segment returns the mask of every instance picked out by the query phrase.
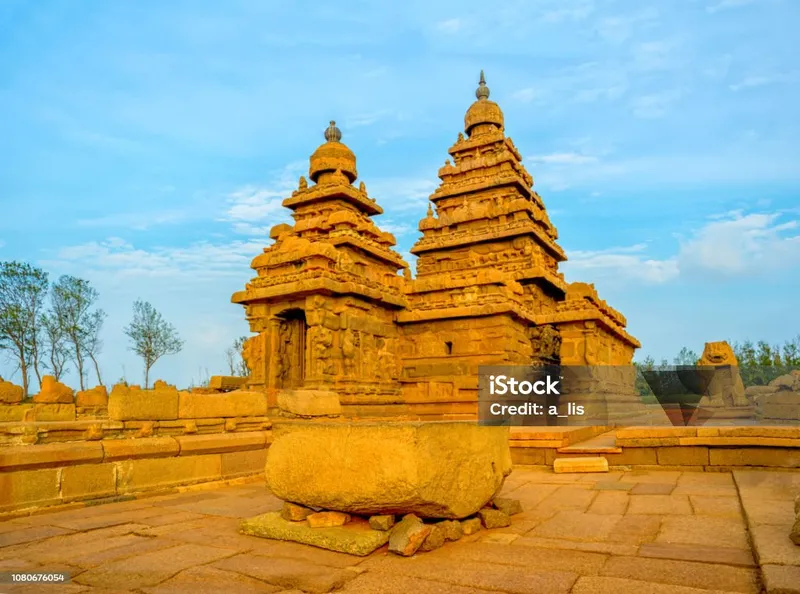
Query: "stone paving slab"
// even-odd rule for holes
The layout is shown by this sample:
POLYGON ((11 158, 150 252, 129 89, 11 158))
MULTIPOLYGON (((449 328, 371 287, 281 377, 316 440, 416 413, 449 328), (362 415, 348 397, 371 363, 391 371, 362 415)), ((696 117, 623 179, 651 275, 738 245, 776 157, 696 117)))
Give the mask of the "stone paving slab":
MULTIPOLYGON (((386 553, 385 547, 363 558, 293 543, 247 536, 237 532, 241 519, 278 510, 282 504, 261 485, 252 483, 58 511, 0 521, 0 570, 53 571, 60 568, 71 573, 73 581, 57 591, 98 594, 120 593, 241 592, 300 594, 304 592, 388 593, 401 592, 471 594, 485 593, 626 594, 711 594, 723 592, 758 592, 763 580, 769 594, 798 593, 800 548, 790 543, 787 526, 793 491, 800 489, 800 472, 737 471, 733 474, 671 471, 613 471, 603 475, 555 474, 545 469, 515 469, 502 494, 521 500, 523 510, 507 528, 476 533, 431 552, 404 559, 386 553), (763 568, 756 564, 751 539, 763 568)), ((0 592, 42 592, 41 586, 0 586, 0 592)))

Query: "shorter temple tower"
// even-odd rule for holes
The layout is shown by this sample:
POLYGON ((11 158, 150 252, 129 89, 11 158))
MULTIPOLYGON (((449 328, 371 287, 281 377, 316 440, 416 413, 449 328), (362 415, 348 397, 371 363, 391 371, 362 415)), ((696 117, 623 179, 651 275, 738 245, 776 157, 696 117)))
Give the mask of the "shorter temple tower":
POLYGON ((394 323, 394 312, 407 304, 403 291, 404 279, 397 272, 407 270, 407 263, 391 248, 396 242, 392 235, 377 228, 370 217, 384 212, 368 194, 363 181, 357 188, 352 185, 357 180, 356 160, 352 151, 342 143, 340 131, 332 121, 324 134, 326 141, 311 155, 309 173, 311 184, 302 176, 297 189, 282 204, 293 211, 294 225, 282 224, 274 226, 269 235, 275 242, 253 260, 251 266, 257 274, 242 292, 235 293, 231 301, 244 305, 251 331, 257 334, 246 342, 243 354, 251 371, 250 386, 266 390, 272 404, 280 390, 317 389, 335 390, 343 400, 349 395, 379 394, 390 396, 399 392, 396 380, 399 374, 398 332, 394 323))

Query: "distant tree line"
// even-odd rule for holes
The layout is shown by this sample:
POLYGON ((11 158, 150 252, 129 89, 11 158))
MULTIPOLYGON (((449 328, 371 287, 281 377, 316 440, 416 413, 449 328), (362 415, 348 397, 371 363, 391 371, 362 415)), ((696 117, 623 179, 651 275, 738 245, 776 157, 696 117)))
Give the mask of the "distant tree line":
MULTIPOLYGON (((85 390, 88 377, 93 370, 99 384, 103 384, 98 357, 104 347, 100 335, 107 314, 97 306, 98 293, 89 281, 65 274, 51 284, 47 272, 25 262, 9 261, 0 263, 0 348, 20 372, 24 394, 28 395, 32 374, 41 385, 42 376, 49 374, 59 380, 70 371, 68 365, 73 365, 78 378, 80 390, 85 390)), ((179 352, 183 345, 175 329, 147 302, 136 300, 133 319, 125 331, 131 342, 130 349, 143 358, 145 370, 145 387, 149 385, 149 372, 155 362, 162 356, 179 352)))
MULTIPOLYGON (((800 368, 800 334, 793 339, 787 341, 780 345, 772 345, 765 341, 753 342, 749 340, 730 343, 739 364, 739 370, 745 385, 765 385, 774 379, 794 369, 800 368)), ((658 364, 653 357, 649 356, 638 362, 633 363, 641 370, 646 371, 664 369, 674 366, 696 364, 700 357, 696 352, 684 346, 673 359, 671 364, 665 357, 658 364)), ((638 386, 641 394, 649 393, 649 389, 639 373, 638 386)))

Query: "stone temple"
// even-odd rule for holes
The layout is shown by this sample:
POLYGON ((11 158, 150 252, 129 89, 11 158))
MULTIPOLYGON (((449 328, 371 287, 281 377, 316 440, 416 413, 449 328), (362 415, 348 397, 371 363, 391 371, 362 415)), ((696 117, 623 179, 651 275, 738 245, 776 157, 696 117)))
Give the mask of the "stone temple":
MULTIPOLYGON (((566 281, 558 266, 567 259, 557 241, 558 234, 512 140, 505 135, 503 111, 493 102, 482 72, 475 102, 466 111, 463 128, 438 174, 442 183, 430 197, 426 216, 419 221, 421 236, 410 251, 418 257, 416 278, 394 247, 397 240, 372 220, 384 211, 358 180, 355 155, 342 141, 341 131, 331 122, 322 145, 311 155, 308 180, 301 176, 297 189, 282 204, 293 212, 294 225, 280 224, 271 229, 272 244, 251 262, 257 274, 231 301, 244 305, 252 336, 245 345, 244 355, 251 372, 249 386, 267 393, 270 409, 277 407, 279 393, 296 393, 298 402, 325 401, 321 394, 336 394, 344 417, 397 417, 425 419, 474 419, 477 413, 478 367, 485 365, 555 364, 581 366, 630 366, 638 341, 627 332, 625 318, 598 296, 592 284, 566 281)), ((632 385, 631 378, 622 378, 619 384, 632 385)))

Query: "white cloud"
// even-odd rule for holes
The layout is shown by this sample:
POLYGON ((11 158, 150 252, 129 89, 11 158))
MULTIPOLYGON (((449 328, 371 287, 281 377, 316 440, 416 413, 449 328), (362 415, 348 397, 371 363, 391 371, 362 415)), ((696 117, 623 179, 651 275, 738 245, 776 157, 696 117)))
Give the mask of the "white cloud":
POLYGON ((722 0, 715 4, 706 6, 706 11, 711 14, 726 10, 751 4, 758 0, 722 0))
POLYGON ((420 218, 424 217, 427 201, 429 197, 435 190, 438 184, 435 175, 428 177, 388 178, 381 178, 371 182, 367 186, 370 196, 376 199, 379 205, 394 212, 410 211, 415 210, 420 213, 420 218))
POLYGON ((791 82, 797 79, 797 72, 769 75, 758 75, 748 76, 736 83, 729 85, 729 89, 735 92, 747 89, 756 88, 776 84, 791 82))
POLYGON ((77 224, 82 227, 99 228, 127 228, 139 231, 147 230, 154 226, 163 225, 173 225, 185 222, 191 216, 188 211, 171 209, 163 211, 146 213, 142 212, 120 213, 94 218, 77 220, 77 224))
POLYGON ((463 23, 461 19, 457 18, 452 18, 447 20, 439 22, 436 27, 438 30, 448 34, 454 34, 460 31, 463 27, 463 23))
POLYGON ((653 119, 663 117, 667 113, 669 109, 680 97, 680 92, 673 90, 657 93, 639 96, 633 99, 631 106, 634 116, 638 118, 647 119, 653 119))
POLYGON ((709 217, 709 221, 679 242, 677 254, 658 259, 647 255, 648 245, 642 243, 630 246, 588 251, 567 251, 569 259, 563 266, 564 271, 580 280, 591 282, 595 279, 611 283, 627 283, 662 284, 684 278, 694 282, 728 278, 752 278, 781 271, 797 271, 800 266, 800 221, 786 217, 787 212, 757 213, 744 214, 738 210, 709 217))
POLYGON ((528 103, 542 96, 544 94, 541 90, 533 88, 525 88, 516 91, 511 94, 511 98, 514 100, 519 101, 524 103, 528 103))
POLYGON ((571 152, 564 152, 528 157, 527 159, 532 162, 553 165, 578 165, 597 162, 598 158, 594 156, 571 152))
POLYGON ((586 281, 596 280, 613 280, 619 282, 639 282, 647 284, 661 284, 676 279, 679 273, 677 261, 674 257, 662 260, 649 258, 643 253, 647 247, 646 244, 637 244, 632 246, 612 248, 604 250, 592 251, 568 251, 569 260, 562 267, 568 274, 573 273, 576 277, 586 281))
POLYGON ((681 269, 687 272, 696 272, 723 277, 754 275, 800 265, 800 236, 797 232, 798 220, 786 220, 783 212, 743 214, 740 210, 713 219, 682 244, 679 254, 681 269))

